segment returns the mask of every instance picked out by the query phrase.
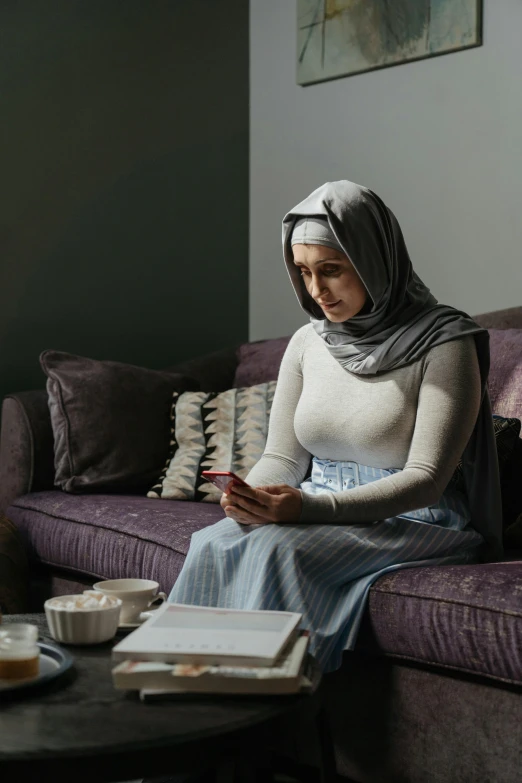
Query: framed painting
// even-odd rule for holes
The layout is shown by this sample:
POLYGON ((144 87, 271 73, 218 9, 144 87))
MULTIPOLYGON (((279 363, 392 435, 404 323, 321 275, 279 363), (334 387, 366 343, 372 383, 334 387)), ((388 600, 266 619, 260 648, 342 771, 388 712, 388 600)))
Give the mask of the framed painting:
POLYGON ((297 84, 305 85, 351 75, 482 45, 482 0, 297 0, 297 84))

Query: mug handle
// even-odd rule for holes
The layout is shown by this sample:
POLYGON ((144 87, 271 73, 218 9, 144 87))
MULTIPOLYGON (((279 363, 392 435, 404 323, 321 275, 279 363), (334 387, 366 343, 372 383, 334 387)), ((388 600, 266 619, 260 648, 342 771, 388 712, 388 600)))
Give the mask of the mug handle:
POLYGON ((162 592, 158 592, 151 600, 151 601, 148 606, 146 611, 155 611, 160 606, 156 607, 153 606, 157 601, 161 599, 161 603, 165 602, 167 599, 166 593, 162 592))

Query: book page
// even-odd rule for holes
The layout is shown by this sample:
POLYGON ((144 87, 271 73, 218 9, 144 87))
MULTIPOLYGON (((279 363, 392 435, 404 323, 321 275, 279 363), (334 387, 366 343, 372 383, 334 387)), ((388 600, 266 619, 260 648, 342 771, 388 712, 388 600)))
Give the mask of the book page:
POLYGON ((185 605, 172 604, 151 624, 156 628, 197 629, 203 631, 221 631, 264 632, 283 633, 289 624, 292 615, 288 613, 277 614, 272 612, 267 612, 266 614, 246 611, 241 612, 216 609, 201 611, 200 607, 196 608, 185 605))

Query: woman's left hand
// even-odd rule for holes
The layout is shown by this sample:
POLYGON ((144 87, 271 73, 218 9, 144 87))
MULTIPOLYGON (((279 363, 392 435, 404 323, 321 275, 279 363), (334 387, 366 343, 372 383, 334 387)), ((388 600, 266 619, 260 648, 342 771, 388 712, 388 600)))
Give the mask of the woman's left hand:
POLYGON ((225 506, 225 512, 227 516, 244 525, 278 523, 294 523, 299 521, 302 507, 302 496, 300 490, 285 484, 275 485, 253 488, 232 484, 229 488, 229 492, 225 497, 230 500, 230 504, 225 506))

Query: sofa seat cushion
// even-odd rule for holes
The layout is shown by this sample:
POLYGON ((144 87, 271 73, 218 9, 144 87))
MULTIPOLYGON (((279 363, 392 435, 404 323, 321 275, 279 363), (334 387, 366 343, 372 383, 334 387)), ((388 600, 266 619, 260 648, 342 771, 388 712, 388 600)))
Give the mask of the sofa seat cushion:
POLYGON ((160 589, 168 592, 176 579, 188 550, 192 533, 223 518, 224 513, 221 507, 215 504, 154 500, 139 496, 111 495, 73 495, 60 491, 47 491, 22 495, 8 508, 6 515, 20 530, 27 544, 30 558, 51 566, 100 579, 135 577, 153 579, 160 583, 160 589))
POLYGON ((522 684, 522 560, 487 564, 409 568, 383 575, 370 590, 369 606, 358 641, 358 647, 367 651, 485 676, 509 683, 522 684))
MULTIPOLYGON (((408 568, 384 575, 372 587, 357 647, 369 652, 490 677, 504 682, 522 684, 522 560, 489 564, 408 568)), ((160 589, 169 591, 181 569, 189 547, 192 533, 224 517, 220 505, 169 500, 162 501, 136 496, 108 495, 71 495, 58 490, 28 494, 17 499, 8 509, 7 517, 18 526, 28 545, 30 557, 53 567, 96 579, 132 577, 152 578, 160 583, 160 589)))

